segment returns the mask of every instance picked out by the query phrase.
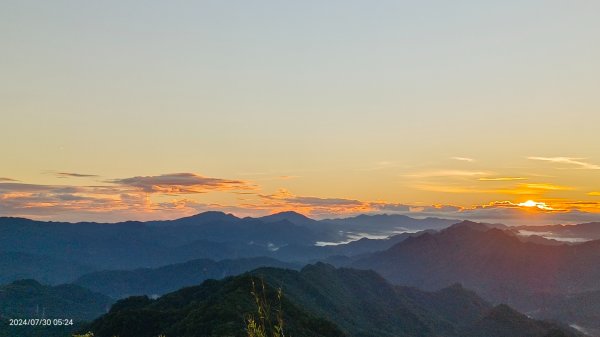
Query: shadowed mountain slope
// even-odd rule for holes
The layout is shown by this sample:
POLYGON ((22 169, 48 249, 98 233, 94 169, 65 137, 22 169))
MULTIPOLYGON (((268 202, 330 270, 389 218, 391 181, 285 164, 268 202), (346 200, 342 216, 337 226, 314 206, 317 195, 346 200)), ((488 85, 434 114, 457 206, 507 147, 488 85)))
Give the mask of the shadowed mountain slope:
POLYGON ((574 245, 550 245, 525 242, 510 232, 471 223, 465 222, 433 234, 426 234, 406 240, 385 251, 374 253, 355 262, 352 266, 364 269, 373 269, 392 282, 396 283, 422 287, 426 289, 438 289, 456 283, 460 283, 494 303, 507 303, 523 311, 537 314, 540 309, 552 303, 552 299, 559 296, 600 289, 600 263, 600 240, 574 245))
POLYGON ((320 263, 305 267, 300 271, 272 268, 261 268, 246 274, 217 281, 209 280, 198 286, 182 289, 154 300, 143 297, 134 297, 118 302, 108 313, 91 324, 90 329, 100 337, 118 335, 122 337, 148 337, 164 333, 168 336, 181 336, 185 337, 221 335, 244 336, 243 317, 254 310, 250 294, 253 283, 263 279, 270 294, 276 293, 273 289, 282 287, 284 294, 283 309, 289 334, 295 336, 329 336, 344 335, 357 337, 428 336, 483 336, 491 324, 497 324, 502 330, 497 336, 508 337, 521 336, 521 329, 526 329, 530 337, 545 337, 555 330, 570 336, 579 336, 575 332, 550 324, 513 315, 512 309, 495 314, 498 309, 492 307, 473 293, 457 285, 431 294, 414 288, 394 287, 374 272, 343 268, 339 269, 320 263))
POLYGON ((113 301, 106 296, 75 285, 65 284, 57 286, 49 286, 43 285, 34 280, 20 280, 0 287, 0 337, 62 337, 69 336, 86 321, 90 321, 107 312, 113 301), (20 325, 10 325, 9 319, 60 319, 68 324, 59 325, 53 324, 44 326, 20 325))
POLYGON ((129 270, 100 271, 84 275, 73 283, 110 296, 114 298, 121 298, 136 295, 161 295, 188 286, 197 285, 208 279, 219 279, 229 276, 241 274, 259 267, 268 266, 284 268, 300 268, 296 265, 265 257, 261 258, 253 258, 216 261, 205 259, 194 260, 179 264, 174 264, 152 269, 148 268, 129 270))

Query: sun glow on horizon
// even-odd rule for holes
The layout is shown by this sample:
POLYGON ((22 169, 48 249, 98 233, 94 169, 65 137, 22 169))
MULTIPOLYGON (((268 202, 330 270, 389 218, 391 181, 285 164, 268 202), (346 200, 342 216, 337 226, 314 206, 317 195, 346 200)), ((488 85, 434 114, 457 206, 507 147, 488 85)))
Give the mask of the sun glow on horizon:
POLYGON ((535 207, 542 210, 552 210, 554 209, 546 204, 547 203, 541 202, 537 202, 533 200, 528 200, 524 202, 518 204, 518 206, 531 208, 535 207))

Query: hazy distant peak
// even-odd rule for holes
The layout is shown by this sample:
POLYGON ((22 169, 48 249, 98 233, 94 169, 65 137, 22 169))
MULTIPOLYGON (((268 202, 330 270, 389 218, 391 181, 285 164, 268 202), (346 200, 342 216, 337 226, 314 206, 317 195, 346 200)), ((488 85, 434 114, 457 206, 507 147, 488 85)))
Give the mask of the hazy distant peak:
POLYGON ((295 216, 304 218, 308 218, 308 217, 302 214, 295 211, 282 211, 284 212, 280 212, 272 214, 273 215, 290 216, 295 216))
POLYGON ((407 216, 400 214, 388 214, 382 213, 384 214, 361 214, 355 217, 357 219, 384 219, 391 218, 401 219, 411 218, 407 216))
POLYGON ((314 220, 300 213, 293 211, 284 211, 265 216, 260 218, 261 220, 270 222, 274 222, 282 220, 287 220, 291 222, 293 222, 293 220, 310 221, 314 221, 314 220))
POLYGON ((317 271, 318 272, 330 272, 338 270, 332 265, 327 263, 321 262, 317 262, 314 264, 309 264, 305 266, 301 269, 301 273, 313 272, 317 271))
POLYGON ((491 228, 489 225, 482 223, 475 222, 467 220, 462 221, 451 226, 444 230, 445 231, 450 231, 462 229, 467 229, 484 232, 490 230, 491 228))
POLYGON ((210 221, 227 220, 231 220, 240 219, 235 216, 231 214, 222 212, 220 211, 206 211, 189 217, 183 218, 182 219, 210 221))
POLYGON ((293 211, 286 211, 282 212, 276 213, 266 216, 257 219, 262 221, 266 223, 273 223, 285 221, 295 225, 313 228, 320 228, 321 226, 319 222, 308 217, 300 213, 293 211))

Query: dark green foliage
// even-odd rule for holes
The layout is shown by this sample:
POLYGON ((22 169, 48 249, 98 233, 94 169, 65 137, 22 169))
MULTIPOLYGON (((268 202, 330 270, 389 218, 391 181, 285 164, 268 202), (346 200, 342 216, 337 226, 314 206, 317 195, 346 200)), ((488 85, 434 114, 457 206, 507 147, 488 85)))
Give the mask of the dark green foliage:
POLYGON ((394 287, 374 272, 334 267, 322 263, 308 266, 299 271, 271 268, 262 268, 238 277, 231 277, 220 281, 208 280, 200 286, 185 288, 154 300, 143 297, 135 297, 117 302, 109 313, 94 322, 89 328, 100 337, 116 335, 123 337, 154 337, 162 332, 167 336, 189 337, 208 336, 226 336, 245 337, 244 322, 247 314, 255 314, 256 307, 252 294, 252 280, 262 280, 266 283, 267 303, 278 303, 275 289, 282 288, 284 295, 282 305, 286 327, 286 336, 325 336, 329 337, 345 335, 353 337, 451 337, 484 336, 491 331, 498 331, 497 337, 519 336, 546 337, 547 334, 561 332, 569 337, 578 336, 572 331, 563 329, 555 325, 530 319, 505 306, 493 308, 475 294, 457 285, 432 293, 423 292, 414 288, 394 287))
POLYGON ((112 300, 106 296, 75 285, 44 286, 34 280, 20 280, 4 286, 0 286, 0 315, 4 317, 39 318, 72 318, 77 321, 93 319, 106 312, 112 302, 112 300))
POLYGON ((50 337, 59 336, 64 337, 81 328, 82 322, 91 320, 106 312, 112 302, 108 297, 74 285, 45 286, 34 280, 21 280, 0 287, 0 337, 30 337, 39 336, 50 337), (74 325, 62 326, 9 326, 9 319, 31 319, 29 318, 69 319, 73 320, 74 325))
POLYGON ((286 328, 283 317, 282 304, 282 289, 277 289, 277 300, 276 304, 270 301, 271 296, 269 296, 265 283, 261 280, 260 284, 257 288, 256 282, 252 281, 252 295, 254 299, 256 307, 256 313, 252 313, 245 315, 245 329, 247 337, 285 337, 286 333, 286 328))
POLYGON ((337 324, 350 335, 359 336, 430 336, 436 329, 443 331, 452 328, 448 326, 437 326, 437 322, 431 321, 414 308, 413 304, 398 296, 395 289, 378 275, 373 272, 348 269, 337 269, 329 265, 320 263, 315 265, 309 265, 300 272, 270 268, 262 268, 253 273, 265 278, 267 282, 281 286, 289 298, 303 307, 337 324))
MULTIPOLYGON (((117 335, 121 337, 155 337, 161 333, 167 336, 189 337, 206 336, 230 336, 241 337, 245 336, 245 315, 256 312, 255 303, 251 294, 253 276, 245 275, 220 281, 208 280, 200 286, 185 288, 166 295, 156 300, 137 297, 117 302, 110 312, 91 324, 88 328, 100 337, 117 335)), ((335 337, 344 335, 331 323, 308 314, 289 301, 284 297, 281 302, 287 332, 291 336, 335 337)), ((274 304, 277 300, 275 290, 267 285, 268 300, 274 304)))
POLYGON ((491 305, 473 292, 464 288, 460 284, 456 284, 449 287, 433 292, 425 292, 416 288, 404 287, 397 287, 398 293, 423 308, 427 311, 441 319, 445 320, 459 328, 467 326, 475 322, 491 309, 491 305))

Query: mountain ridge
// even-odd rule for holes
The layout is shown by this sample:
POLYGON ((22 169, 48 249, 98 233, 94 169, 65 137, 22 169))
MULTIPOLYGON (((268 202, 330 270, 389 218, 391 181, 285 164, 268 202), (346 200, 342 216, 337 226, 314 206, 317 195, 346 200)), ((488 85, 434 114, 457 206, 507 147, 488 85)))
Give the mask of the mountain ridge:
MULTIPOLYGON (((478 324, 495 310, 474 294, 458 286, 436 293, 429 293, 414 289, 395 288, 375 272, 344 268, 338 268, 322 263, 306 266, 299 271, 271 268, 261 268, 235 277, 231 277, 218 281, 208 280, 200 285, 181 289, 155 300, 142 297, 133 297, 117 302, 108 314, 101 317, 90 325, 89 329, 99 337, 118 335, 122 337, 149 337, 162 333, 185 337, 209 335, 217 330, 232 336, 244 336, 242 321, 244 310, 252 310, 250 294, 252 282, 264 281, 268 292, 274 293, 277 288, 282 287, 287 324, 301 330, 307 328, 305 320, 298 317, 316 317, 324 327, 335 333, 327 336, 370 337, 390 337, 395 336, 418 337, 435 337, 483 336, 480 332, 489 325, 478 324), (434 312, 422 306, 420 301, 428 301, 432 307, 441 307, 439 301, 446 301, 446 309, 462 303, 470 307, 468 316, 447 317, 444 308, 434 312), (149 324, 141 324, 145 331, 133 331, 126 322, 139 317, 149 324), (465 324, 456 324, 463 317, 465 324), (210 319, 210 326, 205 323, 210 319)), ((528 337, 548 337, 553 330, 559 331, 566 336, 580 336, 575 332, 555 325, 526 318, 513 322, 514 316, 501 312, 486 320, 503 327, 501 337, 513 337, 518 335, 518 329, 524 324, 534 332, 528 337)), ((314 336, 305 331, 301 336, 314 336)))

